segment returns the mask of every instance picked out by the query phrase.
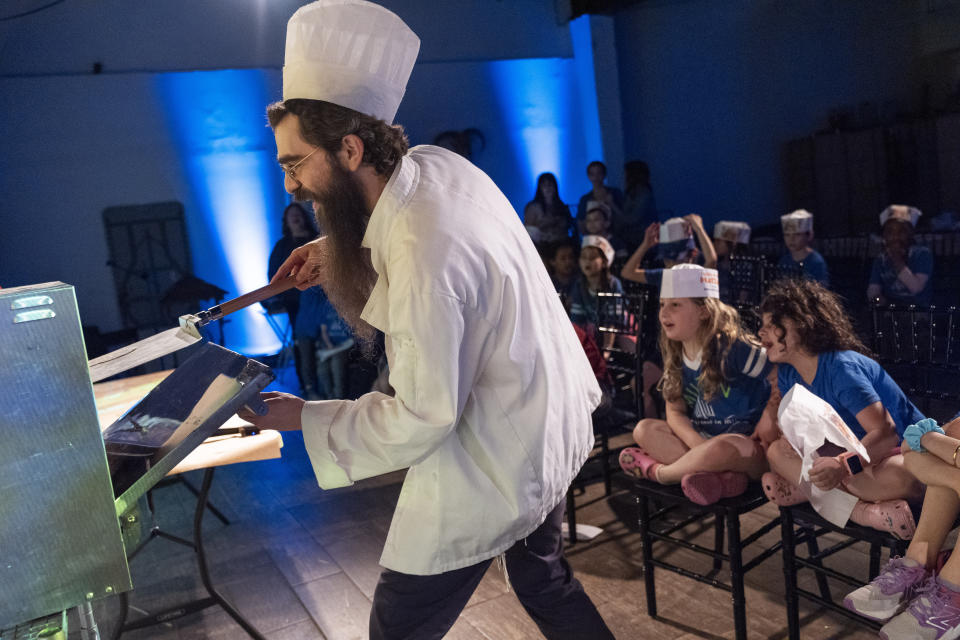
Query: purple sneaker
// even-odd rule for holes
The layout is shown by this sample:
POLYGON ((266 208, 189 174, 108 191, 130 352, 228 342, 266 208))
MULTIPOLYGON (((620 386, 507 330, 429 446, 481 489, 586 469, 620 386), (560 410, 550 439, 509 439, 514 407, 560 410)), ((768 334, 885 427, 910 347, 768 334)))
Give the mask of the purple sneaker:
POLYGON ((889 621, 880 631, 879 636, 885 640, 915 639, 920 640, 953 640, 960 636, 960 593, 946 586, 936 577, 931 577, 917 593, 907 609, 889 621))
POLYGON ((846 608, 862 616, 880 622, 885 622, 902 611, 913 598, 915 593, 928 578, 930 573, 921 565, 908 566, 901 557, 895 557, 890 559, 873 581, 847 595, 843 602, 846 608))

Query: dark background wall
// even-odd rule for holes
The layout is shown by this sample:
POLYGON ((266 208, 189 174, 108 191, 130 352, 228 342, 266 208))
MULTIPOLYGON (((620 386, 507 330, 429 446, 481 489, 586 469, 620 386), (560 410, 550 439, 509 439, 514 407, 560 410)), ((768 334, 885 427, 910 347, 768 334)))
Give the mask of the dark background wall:
POLYGON ((755 224, 773 221, 788 208, 781 155, 784 142, 827 128, 831 111, 873 111, 882 122, 942 105, 960 90, 960 2, 915 0, 806 0, 800 3, 771 0, 732 0, 724 3, 701 0, 647 0, 615 14, 616 36, 623 110, 625 155, 649 159, 659 206, 679 213, 699 212, 708 220, 739 219, 755 224))
MULTIPOLYGON (((828 128, 831 112, 868 113, 883 123, 946 105, 960 85, 960 0, 729 0, 645 0, 574 26, 563 23, 564 3, 550 0, 460 0, 445 2, 385 0, 422 38, 422 51, 398 116, 415 144, 429 142, 443 130, 481 129, 488 144, 473 158, 500 186, 519 210, 533 192, 532 180, 541 169, 559 173, 563 198, 572 202, 588 188, 582 166, 601 155, 618 183, 623 159, 648 160, 660 208, 678 214, 700 212, 707 221, 741 219, 756 225, 772 222, 792 204, 782 159, 786 142, 828 128)), ((120 325, 101 216, 106 206, 176 200, 183 203, 197 275, 235 293, 265 282, 266 251, 279 233, 278 215, 287 200, 273 162, 273 138, 263 125, 262 106, 279 96, 285 22, 302 0, 170 0, 160 3, 132 3, 125 0, 68 0, 36 15, 0 24, 0 286, 11 286, 58 279, 77 285, 83 321, 111 331, 120 325), (246 250, 248 275, 240 277, 224 252, 224 190, 234 199, 227 210, 259 233, 259 243, 246 250), (257 174, 259 192, 198 184, 198 172, 216 164, 217 153, 233 153, 232 161, 257 174), (208 77, 227 84, 244 77, 243 105, 214 92, 189 105, 189 86, 206 88, 208 77), (186 121, 204 125, 191 133, 182 131, 186 121)), ((9 0, 0 10, 0 17, 45 4, 39 0, 9 0)))

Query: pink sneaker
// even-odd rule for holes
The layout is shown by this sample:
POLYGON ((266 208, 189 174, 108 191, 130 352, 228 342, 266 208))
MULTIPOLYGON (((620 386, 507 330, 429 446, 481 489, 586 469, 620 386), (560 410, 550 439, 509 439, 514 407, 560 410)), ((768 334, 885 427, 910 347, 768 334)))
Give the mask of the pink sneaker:
POLYGON ((795 486, 776 473, 771 471, 763 474, 761 478, 761 484, 765 494, 769 500, 779 506, 792 506, 807 501, 806 496, 795 486))
POLYGON ((855 523, 889 533, 902 540, 908 540, 912 538, 916 529, 916 524, 908 503, 903 499, 876 502, 870 502, 858 501, 851 514, 850 519, 855 523))
POLYGON ((641 449, 637 447, 629 447, 622 450, 619 456, 619 463, 623 471, 635 477, 643 479, 653 479, 650 472, 654 465, 660 464, 659 462, 647 454, 641 449))
POLYGON ((741 494, 747 489, 749 477, 741 472, 725 471, 723 472, 698 472, 685 475, 681 480, 681 487, 684 494, 690 501, 700 505, 707 505, 712 504, 723 498, 733 497, 741 494))

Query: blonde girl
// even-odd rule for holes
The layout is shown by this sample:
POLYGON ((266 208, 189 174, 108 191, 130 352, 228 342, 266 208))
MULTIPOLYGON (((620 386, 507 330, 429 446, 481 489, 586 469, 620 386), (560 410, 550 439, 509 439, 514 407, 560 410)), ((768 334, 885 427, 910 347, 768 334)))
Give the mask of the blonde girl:
POLYGON ((749 479, 758 479, 767 469, 762 442, 776 439, 775 411, 770 403, 772 372, 764 351, 754 337, 741 327, 737 311, 718 299, 717 271, 683 263, 664 271, 660 297, 660 346, 665 370, 658 386, 666 402, 666 420, 646 419, 640 421, 633 432, 639 448, 626 448, 620 456, 621 467, 628 473, 664 484, 680 483, 686 497, 699 504, 707 504, 744 492, 749 479))

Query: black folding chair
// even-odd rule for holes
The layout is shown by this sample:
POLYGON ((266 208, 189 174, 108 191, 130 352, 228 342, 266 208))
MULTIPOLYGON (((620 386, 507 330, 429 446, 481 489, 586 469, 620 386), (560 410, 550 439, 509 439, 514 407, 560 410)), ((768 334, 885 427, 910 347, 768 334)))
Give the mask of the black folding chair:
POLYGON ((744 580, 745 574, 781 549, 780 541, 760 551, 748 561, 744 562, 744 550, 751 548, 765 535, 780 524, 779 516, 746 537, 742 537, 739 517, 765 504, 767 500, 759 483, 751 483, 744 494, 704 506, 696 505, 688 500, 678 485, 665 485, 619 473, 617 482, 634 495, 637 505, 642 547, 644 574, 648 615, 654 618, 658 615, 656 600, 655 568, 664 569, 731 593, 736 640, 743 640, 747 637, 746 606, 744 580), (682 548, 713 558, 712 570, 706 574, 674 564, 654 553, 663 545, 682 548), (713 518, 714 534, 714 545, 712 549, 692 542, 682 533, 694 524, 702 527, 709 518, 713 518), (716 577, 725 563, 729 566, 730 582, 723 582, 716 577), (678 523, 667 519, 681 510, 685 515, 678 523))
POLYGON ((598 296, 598 329, 599 346, 604 357, 611 380, 609 404, 602 406, 595 411, 593 418, 593 426, 595 438, 595 453, 590 456, 567 493, 567 518, 570 544, 577 543, 575 491, 581 490, 597 478, 595 467, 599 466, 599 476, 604 484, 605 495, 609 496, 612 491, 611 480, 617 465, 615 461, 620 449, 610 449, 610 437, 631 431, 642 415, 642 404, 634 390, 634 381, 639 374, 636 350, 636 342, 639 324, 649 300, 647 293, 625 294, 600 292, 598 296), (612 336, 612 346, 605 348, 603 343, 608 340, 607 336, 612 336))

